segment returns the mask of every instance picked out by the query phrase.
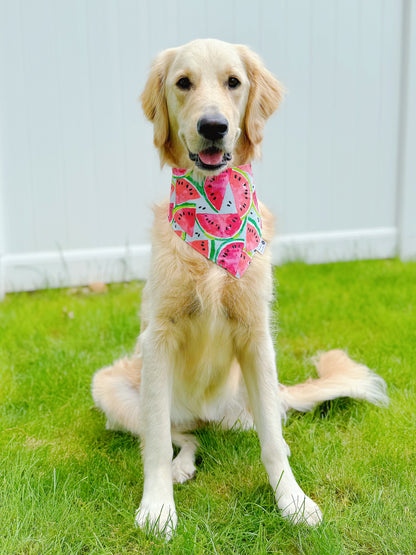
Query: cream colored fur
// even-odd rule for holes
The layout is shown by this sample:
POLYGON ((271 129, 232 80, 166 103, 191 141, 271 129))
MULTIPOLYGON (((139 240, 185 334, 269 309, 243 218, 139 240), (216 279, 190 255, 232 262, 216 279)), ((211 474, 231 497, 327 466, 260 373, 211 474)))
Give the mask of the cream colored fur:
MULTIPOLYGON (((177 520, 172 483, 185 481, 194 475, 197 440, 189 432, 205 422, 217 422, 227 428, 237 425, 244 429, 251 428, 254 420, 261 444, 261 453, 277 503, 283 515, 295 522, 318 524, 322 518, 321 510, 298 486, 288 462, 288 449, 282 434, 281 418, 288 409, 308 410, 323 400, 348 395, 381 404, 386 401, 384 382, 364 366, 355 364, 342 350, 323 354, 317 365, 321 378, 291 387, 278 386, 274 349, 270 328, 270 303, 273 293, 270 251, 255 256, 243 278, 237 279, 199 254, 173 233, 167 219, 168 207, 166 203, 155 207, 151 272, 143 293, 142 327, 135 354, 97 372, 93 379, 92 392, 96 404, 107 415, 107 428, 128 431, 142 438, 144 473, 143 497, 136 515, 136 523, 143 528, 162 533, 169 539, 176 526, 177 520), (181 449, 172 463, 172 443, 181 449)), ((245 47, 212 40, 200 40, 162 53, 154 63, 142 97, 145 114, 154 123, 154 141, 163 162, 178 167, 192 167, 187 151, 199 152, 209 145, 197 132, 197 120, 205 113, 215 111, 226 117, 229 123, 228 133, 219 144, 224 151, 233 153, 232 165, 247 163, 259 155, 265 121, 278 108, 283 89, 263 65, 257 56, 245 47), (185 91, 178 88, 177 81, 184 76, 190 79, 193 88, 185 91), (230 75, 239 79, 240 86, 233 90, 226 84, 230 75)), ((263 238, 269 243, 273 236, 273 217, 262 204, 263 238)))

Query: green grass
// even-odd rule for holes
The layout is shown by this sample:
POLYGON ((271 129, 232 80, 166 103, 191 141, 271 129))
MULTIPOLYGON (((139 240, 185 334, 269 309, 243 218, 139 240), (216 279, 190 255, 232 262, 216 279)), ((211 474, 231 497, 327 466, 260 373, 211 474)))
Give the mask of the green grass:
POLYGON ((282 383, 296 383, 314 372, 308 358, 320 349, 346 348, 351 356, 373 368, 387 381, 392 404, 386 410, 346 398, 327 403, 307 415, 292 414, 285 425, 285 436, 292 450, 291 465, 301 486, 323 508, 325 523, 318 528, 293 527, 279 516, 261 461, 256 433, 223 432, 210 426, 198 433, 201 445, 197 459, 198 472, 193 482, 174 487, 179 519, 177 534, 168 546, 156 538, 148 538, 133 526, 133 516, 141 497, 143 478, 138 441, 128 435, 104 431, 104 417, 93 408, 89 384, 95 370, 132 350, 139 328, 137 313, 140 308, 141 283, 112 285, 108 294, 97 295, 63 290, 8 295, 0 307, 0 554, 109 554, 162 552, 177 553, 263 553, 302 554, 387 553, 414 554, 416 550, 416 264, 391 260, 312 266, 296 264, 276 268, 280 330, 276 342, 279 373, 282 383))

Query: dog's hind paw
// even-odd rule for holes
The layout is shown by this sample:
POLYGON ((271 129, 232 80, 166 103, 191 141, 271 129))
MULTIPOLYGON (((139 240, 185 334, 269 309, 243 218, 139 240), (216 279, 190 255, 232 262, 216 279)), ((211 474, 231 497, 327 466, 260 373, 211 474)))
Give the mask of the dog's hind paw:
POLYGON ((315 526, 321 524, 323 518, 321 509, 319 508, 317 504, 304 494, 300 495, 296 495, 286 496, 278 500, 278 505, 281 510, 282 516, 290 521, 294 524, 305 524, 309 526, 315 526))
POLYGON ((192 478, 195 474, 196 468, 192 460, 185 460, 178 455, 172 462, 172 477, 174 483, 183 483, 192 478))

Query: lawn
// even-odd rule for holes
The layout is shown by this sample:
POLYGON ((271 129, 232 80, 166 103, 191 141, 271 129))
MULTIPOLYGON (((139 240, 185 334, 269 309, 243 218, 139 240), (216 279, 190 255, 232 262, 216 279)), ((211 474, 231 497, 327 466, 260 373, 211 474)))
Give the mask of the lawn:
POLYGON ((275 269, 278 299, 274 307, 280 330, 276 340, 279 375, 282 383, 295 383, 315 373, 309 358, 319 350, 343 347, 355 359, 376 370, 387 381, 391 404, 386 410, 346 398, 326 403, 306 415, 291 413, 283 431, 292 451, 291 464, 301 486, 324 510, 324 523, 316 529, 293 527, 279 516, 260 458, 258 441, 255 432, 220 431, 211 425, 197 433, 201 444, 197 459, 198 471, 193 481, 174 487, 179 519, 177 534, 168 546, 156 538, 148 538, 133 526, 133 516, 141 497, 143 478, 138 441, 128 435, 104 430, 104 416, 94 409, 90 393, 90 380, 95 370, 132 350, 138 331, 142 283, 112 284, 106 294, 92 294, 83 288, 8 295, 0 307, 0 554, 113 554, 167 552, 172 553, 260 553, 305 554, 383 553, 412 554, 416 551, 416 264, 390 260, 310 266, 292 263, 275 269))

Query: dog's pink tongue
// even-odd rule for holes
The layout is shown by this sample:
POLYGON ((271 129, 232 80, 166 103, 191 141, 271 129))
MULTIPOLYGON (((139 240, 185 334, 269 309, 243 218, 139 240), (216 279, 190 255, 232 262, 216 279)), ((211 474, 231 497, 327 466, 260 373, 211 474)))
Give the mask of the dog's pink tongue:
POLYGON ((215 166, 220 165, 222 161, 223 155, 222 151, 218 151, 212 152, 208 150, 204 151, 199 152, 199 157, 203 164, 208 165, 215 166))

